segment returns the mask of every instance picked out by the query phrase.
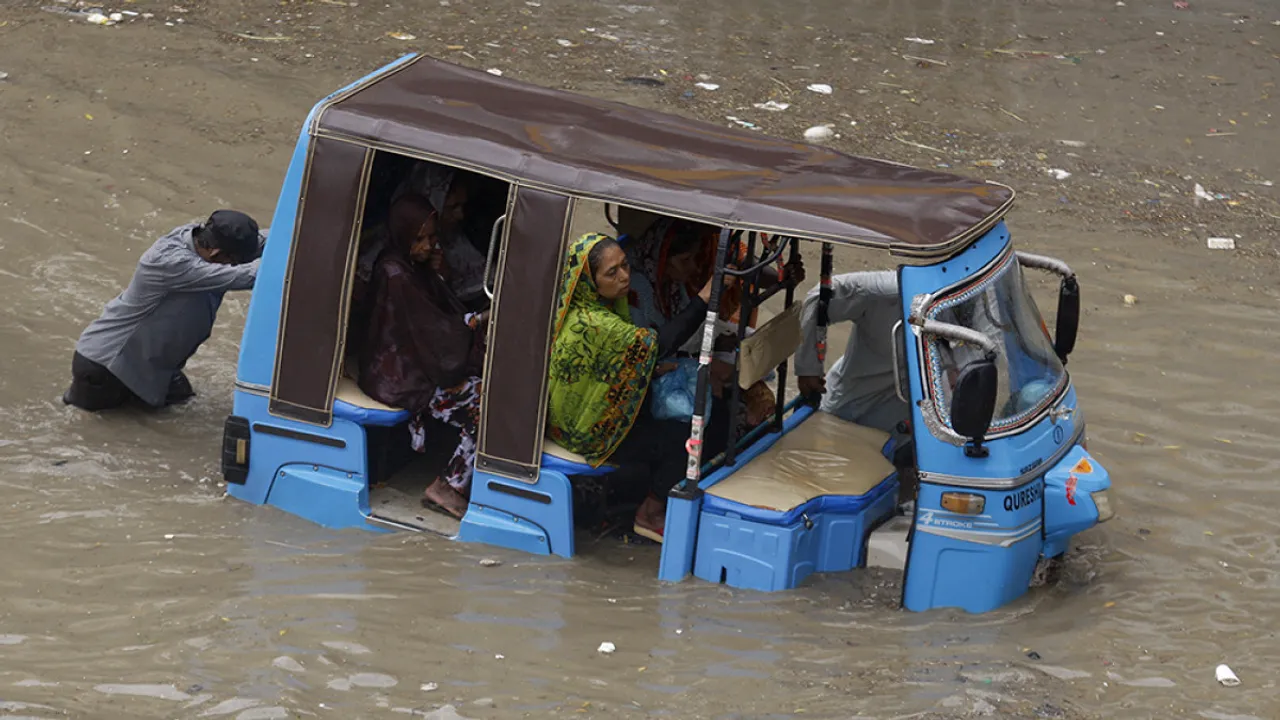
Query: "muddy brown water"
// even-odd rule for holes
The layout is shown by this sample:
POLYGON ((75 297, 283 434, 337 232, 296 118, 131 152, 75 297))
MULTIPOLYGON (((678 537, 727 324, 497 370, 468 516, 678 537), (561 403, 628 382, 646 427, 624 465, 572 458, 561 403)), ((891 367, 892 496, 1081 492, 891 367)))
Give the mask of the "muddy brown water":
POLYGON ((622 4, 578 0, 494 3, 191 2, 187 8, 143 0, 126 8, 155 15, 104 29, 15 1, 0 8, 0 180, 0 543, 0 715, 19 717, 165 718, 402 717, 463 717, 879 718, 912 717, 1275 717, 1278 608, 1277 374, 1276 194, 1275 89, 1280 17, 1274 3, 1206 0, 1177 11, 1167 2, 741 2, 622 4), (842 149, 1003 179, 1023 193, 1010 224, 1021 247, 1059 255, 1079 270, 1087 302, 1081 340, 1070 365, 1089 421, 1089 447, 1113 474, 1119 517, 1077 538, 1063 579, 989 615, 894 610, 900 578, 876 572, 817 578, 794 592, 764 595, 697 583, 657 584, 655 550, 584 539, 575 561, 541 559, 419 536, 325 531, 276 511, 224 500, 216 463, 247 297, 229 297, 214 335, 189 366, 200 397, 188 407, 156 414, 83 415, 60 405, 75 336, 127 279, 139 253, 162 231, 221 205, 237 206, 268 222, 290 149, 309 106, 325 93, 411 48, 541 82, 723 122, 727 114, 795 138, 809 124, 833 122, 842 149), (1212 676, 1219 662, 1234 667, 1243 685, 1223 689, 1212 676), (1239 236, 1237 252, 1206 250, 1209 235, 1239 236), (1195 181, 1226 197, 1197 207, 1190 194, 1195 181), (752 108, 768 98, 793 103, 783 114, 752 108), (621 83, 623 75, 662 78, 660 88, 621 83), (812 81, 834 85, 831 97, 803 90, 812 81), (1053 181, 1045 167, 1066 168, 1072 177, 1053 181), (412 43, 388 39, 390 30, 416 34, 412 43), (721 89, 692 88, 700 72, 721 89), (248 41, 233 32, 289 38, 248 41))

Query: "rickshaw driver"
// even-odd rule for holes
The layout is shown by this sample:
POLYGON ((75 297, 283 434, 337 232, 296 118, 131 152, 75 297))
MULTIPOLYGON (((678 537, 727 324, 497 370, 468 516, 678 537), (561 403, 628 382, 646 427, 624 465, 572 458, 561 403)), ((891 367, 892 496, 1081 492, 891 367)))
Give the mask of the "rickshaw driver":
MULTIPOLYGON (((820 410, 854 423, 898 435, 902 434, 901 426, 910 416, 910 407, 898 397, 894 371, 893 326, 903 318, 896 272, 884 271, 848 273, 832 277, 832 293, 828 309, 829 323, 854 322, 844 353, 825 376, 817 352, 817 309, 820 287, 815 287, 806 296, 802 317, 804 338, 795 358, 798 389, 806 397, 822 396, 820 410)), ((905 378, 905 366, 898 370, 905 378)))

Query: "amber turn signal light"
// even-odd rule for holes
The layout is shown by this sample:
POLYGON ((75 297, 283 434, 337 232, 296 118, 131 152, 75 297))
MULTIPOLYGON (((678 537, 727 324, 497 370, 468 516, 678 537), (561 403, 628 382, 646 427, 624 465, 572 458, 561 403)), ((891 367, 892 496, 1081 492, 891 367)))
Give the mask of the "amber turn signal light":
POLYGON ((954 513, 976 515, 982 513, 985 507, 985 497, 978 494, 968 493, 948 492, 941 495, 941 508, 954 513))

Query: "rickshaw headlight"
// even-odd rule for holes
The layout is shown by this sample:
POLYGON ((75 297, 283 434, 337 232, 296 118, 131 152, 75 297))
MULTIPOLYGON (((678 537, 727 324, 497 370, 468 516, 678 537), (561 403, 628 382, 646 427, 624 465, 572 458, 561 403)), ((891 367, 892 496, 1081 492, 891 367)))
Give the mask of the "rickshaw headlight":
POLYGON ((1091 493, 1091 497, 1098 511, 1098 522, 1104 522, 1114 517, 1115 513, 1110 501, 1109 495, 1107 490, 1091 493))

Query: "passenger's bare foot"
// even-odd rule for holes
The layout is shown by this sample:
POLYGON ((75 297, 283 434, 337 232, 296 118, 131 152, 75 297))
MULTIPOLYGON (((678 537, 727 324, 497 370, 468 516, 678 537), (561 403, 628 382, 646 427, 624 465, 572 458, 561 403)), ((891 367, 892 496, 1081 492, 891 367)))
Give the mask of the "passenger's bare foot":
POLYGON ((637 510, 633 529, 636 534, 659 543, 663 542, 666 510, 665 504, 651 494, 641 505, 637 510))
POLYGON ((468 505, 468 500, 441 478, 436 478, 425 490, 422 504, 426 507, 440 510, 458 519, 462 519, 466 512, 468 505))

